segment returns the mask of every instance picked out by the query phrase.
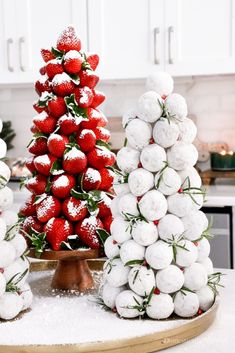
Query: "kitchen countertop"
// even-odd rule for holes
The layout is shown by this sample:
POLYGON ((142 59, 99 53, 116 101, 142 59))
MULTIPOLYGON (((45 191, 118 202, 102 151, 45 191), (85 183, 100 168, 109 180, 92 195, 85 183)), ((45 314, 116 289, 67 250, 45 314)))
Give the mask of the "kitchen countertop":
POLYGON ((227 185, 217 184, 219 185, 214 185, 206 186, 207 193, 206 194, 206 201, 204 205, 205 207, 208 206, 212 207, 221 206, 221 207, 226 206, 235 206, 235 185, 227 185))

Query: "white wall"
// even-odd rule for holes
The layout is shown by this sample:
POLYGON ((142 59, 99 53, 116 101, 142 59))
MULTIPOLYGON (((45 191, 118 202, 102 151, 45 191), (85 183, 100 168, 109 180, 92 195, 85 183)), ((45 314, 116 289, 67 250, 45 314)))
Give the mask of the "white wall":
MULTIPOLYGON (((198 137, 206 142, 227 142, 231 149, 235 150, 235 74, 228 76, 181 78, 175 81, 175 91, 184 95, 187 100, 189 108, 189 113, 197 115, 198 137)), ((32 123, 32 118, 36 113, 32 107, 32 103, 37 98, 32 86, 27 88, 0 88, 0 117, 4 120, 11 119, 17 135, 14 142, 15 148, 9 152, 9 156, 23 156, 27 153, 26 146, 31 136, 29 129, 32 123)), ((139 96, 145 89, 143 81, 130 81, 129 82, 107 83, 101 83, 98 88, 105 92, 107 97, 103 107, 105 114, 109 117, 116 117, 121 116, 124 111, 134 105, 139 96)))

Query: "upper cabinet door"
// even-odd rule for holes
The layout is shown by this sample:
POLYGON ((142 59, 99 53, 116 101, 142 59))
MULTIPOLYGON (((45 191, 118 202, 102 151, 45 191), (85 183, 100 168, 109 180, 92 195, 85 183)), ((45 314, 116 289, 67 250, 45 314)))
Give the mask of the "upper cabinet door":
POLYGON ((92 52, 97 52, 100 57, 99 73, 102 79, 140 78, 145 77, 153 70, 162 70, 164 65, 163 24, 164 21, 163 16, 163 0, 101 0, 88 0, 88 18, 89 50, 92 52))
POLYGON ((235 38, 234 16, 235 12, 234 4, 234 0, 165 0, 165 54, 166 70, 173 75, 196 75, 224 73, 230 73, 235 72, 234 52, 235 38))

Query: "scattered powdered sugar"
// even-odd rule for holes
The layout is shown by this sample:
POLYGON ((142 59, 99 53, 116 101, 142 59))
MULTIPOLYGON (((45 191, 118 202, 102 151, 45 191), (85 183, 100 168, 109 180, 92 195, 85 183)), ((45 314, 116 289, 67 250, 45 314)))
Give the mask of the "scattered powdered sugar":
POLYGON ((90 89, 88 87, 84 87, 80 94, 79 102, 84 104, 89 102, 90 96, 90 89))
POLYGON ((101 181, 101 177, 99 171, 95 169, 91 168, 88 168, 85 174, 86 175, 86 179, 93 183, 98 182, 96 181, 101 181))
POLYGON ((43 111, 37 115, 33 118, 34 121, 38 121, 42 122, 47 118, 48 114, 44 111, 43 111))
POLYGON ((97 156, 100 157, 108 157, 106 158, 110 157, 111 153, 107 148, 99 146, 99 148, 97 148, 97 156))
POLYGON ((76 36, 77 36, 77 33, 75 27, 72 25, 69 26, 62 32, 58 38, 57 43, 64 44, 70 44, 71 40, 76 36))
POLYGON ((48 212, 55 204, 54 200, 52 196, 48 196, 48 197, 41 201, 37 210, 38 217, 42 217, 46 215, 47 215, 48 212))
POLYGON ((85 218, 82 222, 82 226, 91 231, 94 231, 92 230, 96 229, 97 225, 97 220, 95 216, 90 216, 89 218, 85 218))
POLYGON ((91 130, 87 129, 83 129, 79 135, 79 138, 83 139, 87 134, 92 135, 93 135, 94 139, 96 137, 95 133, 91 130))
POLYGON ((63 140, 62 136, 58 134, 53 133, 49 136, 48 141, 54 140, 59 141, 63 141, 63 140))
POLYGON ((58 179, 53 182, 53 186, 56 188, 66 187, 69 186, 69 180, 67 176, 65 175, 61 175, 58 179))
POLYGON ((86 158, 85 154, 75 147, 72 147, 72 148, 69 152, 64 155, 64 159, 67 160, 72 160, 77 158, 81 159, 85 159, 86 158))
POLYGON ((64 59, 65 60, 75 59, 79 58, 77 59, 82 59, 82 58, 81 54, 77 51, 75 50, 71 50, 65 54, 64 59))
POLYGON ((44 75, 40 75, 39 79, 37 80, 42 84, 44 84, 48 79, 48 77, 45 73, 44 75))
POLYGON ((87 202, 83 200, 81 201, 79 205, 74 203, 73 200, 69 200, 68 204, 67 205, 69 215, 71 215, 73 217, 77 216, 84 207, 86 206, 87 202))
POLYGON ((47 154, 38 156, 35 158, 35 162, 40 164, 43 165, 47 166, 50 165, 51 161, 48 155, 47 154))
POLYGON ((53 59, 47 62, 47 66, 49 64, 56 64, 54 65, 58 64, 61 64, 62 63, 62 59, 56 58, 54 59, 53 59))
POLYGON ((112 199, 111 201, 111 199, 104 191, 103 193, 102 191, 101 196, 102 203, 108 207, 110 207, 112 199))
POLYGON ((69 76, 64 72, 65 73, 60 74, 56 74, 53 79, 52 82, 53 85, 57 85, 61 84, 65 82, 70 82, 71 80, 69 76))

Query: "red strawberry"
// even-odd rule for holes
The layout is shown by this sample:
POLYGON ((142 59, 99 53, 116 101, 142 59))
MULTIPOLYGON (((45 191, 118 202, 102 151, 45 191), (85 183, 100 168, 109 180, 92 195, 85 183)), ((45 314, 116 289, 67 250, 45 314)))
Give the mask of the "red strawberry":
POLYGON ((50 79, 52 80, 56 74, 62 74, 64 72, 62 64, 62 60, 60 59, 53 59, 48 62, 46 66, 46 72, 49 78, 50 79))
POLYGON ((50 100, 48 102, 48 110, 51 115, 57 118, 61 117, 63 115, 67 112, 67 108, 63 97, 59 97, 55 96, 50 100))
POLYGON ((62 97, 70 95, 74 91, 75 85, 68 75, 66 73, 56 74, 52 81, 52 86, 54 93, 58 95, 58 96, 62 96, 62 97))
POLYGON ((38 104, 38 102, 36 102, 33 104, 33 108, 39 113, 41 113, 41 112, 46 110, 46 107, 40 107, 38 104))
POLYGON ((98 147, 100 148, 95 148, 92 150, 87 154, 88 164, 94 168, 99 169, 109 166, 112 166, 115 162, 115 157, 114 153, 113 153, 106 148, 104 148, 98 147))
POLYGON ((76 140, 82 151, 85 152, 92 150, 95 147, 96 139, 95 133, 92 130, 88 129, 83 129, 77 136, 76 140))
POLYGON ((87 168, 83 175, 83 189, 86 191, 93 190, 97 190, 99 187, 100 186, 101 180, 100 174, 98 170, 91 168, 87 168))
POLYGON ((31 216, 36 214, 36 206, 34 205, 35 199, 35 195, 32 194, 26 201, 24 205, 20 207, 19 214, 22 216, 31 216))
POLYGON ((87 109, 87 114, 88 120, 85 120, 81 122, 81 124, 82 128, 91 129, 93 129, 97 127, 98 126, 106 126, 107 122, 107 120, 103 113, 96 109, 90 108, 87 109))
POLYGON ((69 112, 69 114, 63 115, 58 121, 59 127, 60 125, 60 133, 64 135, 70 135, 73 133, 78 131, 80 123, 80 119, 76 117, 72 116, 69 112))
POLYGON ((52 217, 56 217, 60 214, 61 208, 61 204, 59 200, 55 197, 50 195, 46 197, 40 202, 40 203, 36 205, 36 211, 38 220, 43 223, 48 222, 52 217))
POLYGON ((57 218, 53 217, 48 221, 44 227, 44 230, 46 234, 46 238, 47 240, 50 244, 53 250, 58 251, 56 250, 60 250, 60 247, 62 242, 67 240, 68 236, 73 234, 73 228, 72 224, 68 221, 62 218, 57 218))
POLYGON ((61 135, 54 133, 49 136, 47 144, 49 152, 56 157, 62 157, 66 149, 66 144, 70 143, 69 142, 69 140, 67 136, 61 135))
POLYGON ((69 197, 71 189, 75 187, 76 183, 75 177, 71 175, 67 174, 62 174, 64 175, 55 176, 52 181, 51 187, 51 191, 53 194, 55 196, 63 199, 69 197))
POLYGON ((87 158, 85 154, 77 148, 76 147, 72 147, 68 152, 64 154, 63 159, 63 169, 67 172, 71 174, 77 174, 84 170, 86 168, 87 164, 87 158))
POLYGON ((40 94, 41 96, 41 93, 46 91, 49 92, 51 91, 50 81, 48 79, 47 75, 41 75, 40 79, 38 79, 35 83, 35 89, 39 96, 40 94))
POLYGON ((55 58, 52 52, 48 49, 41 49, 41 54, 44 61, 46 63, 51 60, 55 58))
POLYGON ((36 216, 30 216, 26 218, 25 219, 22 225, 22 230, 28 234, 32 233, 33 229, 34 230, 37 232, 42 232, 43 228, 43 226, 38 220, 36 216))
POLYGON ((97 107, 101 104, 102 104, 105 99, 105 97, 104 93, 101 92, 96 90, 91 91, 93 92, 93 98, 91 106, 92 108, 96 108, 97 107))
POLYGON ((54 162, 55 162, 56 158, 55 156, 48 154, 43 154, 45 155, 36 156, 34 160, 34 164, 37 171, 41 174, 46 175, 44 176, 49 176, 50 174, 50 172, 54 162))
POLYGON ((47 153, 47 138, 43 137, 34 137, 32 141, 29 146, 28 151, 31 153, 35 155, 41 155, 47 153))
POLYGON ((86 216, 88 212, 86 205, 86 201, 82 200, 79 200, 73 197, 70 197, 64 201, 62 205, 62 210, 65 217, 71 221, 79 221, 83 220, 86 216))
POLYGON ((48 134, 52 133, 55 129, 57 121, 56 118, 53 117, 49 115, 44 111, 42 112, 33 118, 33 122, 35 125, 39 130, 41 132, 48 134))
POLYGON ((30 172, 32 173, 36 171, 36 169, 34 163, 34 157, 32 156, 33 157, 28 157, 25 162, 25 165, 30 172))
POLYGON ((75 229, 75 233, 79 235, 80 239, 87 245, 92 248, 97 249, 100 247, 99 238, 96 232, 97 227, 98 228, 104 228, 100 219, 95 217, 96 216, 91 216, 87 218, 86 218, 82 221, 76 224, 75 229))
POLYGON ((46 66, 44 66, 39 69, 39 73, 42 75, 45 75, 46 73, 46 66))
POLYGON ((105 142, 108 142, 110 138, 110 134, 109 130, 106 129, 102 127, 97 127, 93 129, 94 132, 96 136, 96 139, 101 140, 105 142))
POLYGON ((78 74, 81 69, 83 61, 83 59, 81 55, 78 51, 74 50, 71 50, 65 54, 63 63, 65 71, 71 74, 78 74))
POLYGON ((86 87, 82 87, 76 88, 74 92, 75 98, 76 101, 80 108, 86 108, 90 106, 92 102, 93 98, 93 94, 91 89, 90 88, 85 86, 86 87))
POLYGON ((99 189, 107 191, 108 190, 112 187, 115 174, 114 172, 106 168, 103 168, 99 170, 101 177, 101 183, 99 189))
POLYGON ((110 229, 112 221, 113 221, 113 218, 110 214, 110 216, 103 218, 102 221, 104 229, 109 233, 110 233, 110 229))
POLYGON ((99 56, 96 54, 89 54, 86 59, 86 60, 89 64, 92 70, 96 70, 97 67, 99 63, 99 56))
POLYGON ((58 50, 66 52, 73 50, 80 51, 81 47, 81 42, 78 36, 74 27, 70 25, 61 33, 57 41, 57 45, 56 46, 58 50))
POLYGON ((34 134, 38 133, 39 132, 40 132, 38 128, 34 125, 32 125, 30 129, 30 131, 34 134))
POLYGON ((40 195, 44 193, 46 189, 47 183, 47 178, 44 176, 39 174, 29 179, 26 185, 27 189, 31 192, 37 195, 40 195))
POLYGON ((80 85, 82 86, 86 86, 90 88, 94 88, 97 84, 99 80, 99 77, 92 72, 94 71, 88 70, 83 70, 79 73, 80 81, 80 85))
POLYGON ((110 198, 104 193, 102 193, 102 199, 99 203, 98 201, 98 208, 99 210, 98 217, 102 218, 105 217, 111 216, 110 203, 111 205, 111 198, 110 198))

